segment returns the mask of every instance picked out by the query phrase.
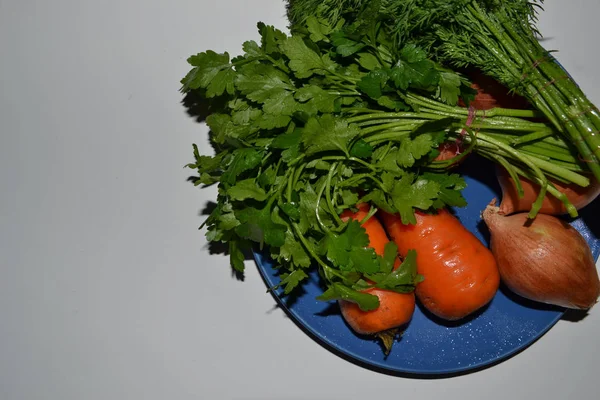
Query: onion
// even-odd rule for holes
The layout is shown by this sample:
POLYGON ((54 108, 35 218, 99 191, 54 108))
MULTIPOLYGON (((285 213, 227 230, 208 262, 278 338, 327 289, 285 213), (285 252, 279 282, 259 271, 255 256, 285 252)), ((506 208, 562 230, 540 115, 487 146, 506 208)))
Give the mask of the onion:
POLYGON ((491 233, 491 249, 497 263, 502 281, 511 290, 522 297, 539 302, 577 309, 589 309, 596 303, 600 294, 600 282, 592 254, 586 241, 579 232, 566 222, 554 216, 538 214, 534 220, 528 219, 526 212, 505 216, 500 214, 494 200, 481 214, 491 233))
MULTIPOLYGON (((504 168, 499 166, 496 168, 498 181, 502 190, 502 199, 499 209, 499 213, 508 215, 513 213, 529 211, 539 194, 540 186, 525 178, 520 177, 520 182, 524 192, 523 197, 519 197, 516 185, 512 178, 504 168)), ((583 187, 573 184, 564 184, 553 180, 549 180, 559 191, 565 194, 568 199, 578 211, 579 210, 591 203, 594 199, 600 195, 600 183, 591 176, 589 186, 583 187)), ((557 215, 567 214, 567 210, 562 202, 551 194, 547 194, 544 199, 542 206, 539 212, 544 214, 557 215)))

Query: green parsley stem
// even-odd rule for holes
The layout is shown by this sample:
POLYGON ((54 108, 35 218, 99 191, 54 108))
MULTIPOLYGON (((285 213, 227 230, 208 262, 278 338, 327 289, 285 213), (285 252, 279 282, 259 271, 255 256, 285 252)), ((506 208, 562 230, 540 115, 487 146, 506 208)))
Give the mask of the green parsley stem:
POLYGON ((407 130, 398 128, 399 129, 389 129, 379 134, 373 135, 364 140, 370 144, 374 146, 382 143, 388 141, 400 141, 410 135, 413 130, 411 129, 407 130))
POLYGON ((317 221, 323 232, 328 233, 330 232, 329 228, 324 224, 321 218, 320 211, 320 203, 327 184, 327 180, 324 180, 317 192, 317 199, 314 211, 317 221))
POLYGON ((369 211, 368 213, 360 222, 361 225, 365 223, 371 218, 378 212, 378 208, 371 206, 369 211))
MULTIPOLYGON (((566 195, 557 189, 553 184, 549 182, 547 190, 553 196, 558 199, 564 204, 567 211, 570 216, 574 218, 578 216, 578 212, 575 206, 571 203, 566 195)), ((527 172, 516 166, 512 166, 517 172, 520 175, 541 185, 539 178, 527 172)))
POLYGON ((369 173, 364 173, 362 174, 355 174, 351 177, 339 183, 344 185, 345 186, 351 186, 352 184, 357 183, 363 180, 364 179, 369 179, 373 181, 376 185, 384 191, 384 187, 383 183, 371 174, 369 173))
POLYGON ((331 280, 330 274, 336 275, 343 278, 343 277, 338 274, 319 257, 315 251, 313 247, 308 241, 303 234, 299 226, 296 222, 292 222, 292 226, 295 232, 297 238, 299 238, 305 249, 310 255, 323 269, 326 274, 326 279, 331 280))
MULTIPOLYGON (((469 111, 468 108, 455 106, 450 106, 414 93, 406 93, 404 97, 410 102, 439 111, 447 112, 453 114, 468 115, 469 111)), ((497 117, 502 116, 524 118, 534 118, 542 116, 540 112, 536 110, 520 109, 511 109, 498 107, 488 110, 476 110, 476 117, 497 117)))
POLYGON ((327 176, 326 183, 326 187, 325 194, 328 208, 338 225, 343 225, 343 222, 338 215, 335 210, 331 197, 331 181, 335 170, 337 169, 338 165, 337 163, 333 163, 330 168, 327 176))
POLYGON ((553 132, 551 131, 537 131, 532 133, 517 137, 510 139, 510 144, 514 146, 517 145, 530 142, 540 140, 538 139, 543 139, 549 136, 552 136, 553 132))
POLYGON ((371 164, 361 159, 355 157, 335 156, 324 156, 321 160, 328 161, 342 161, 346 160, 358 163, 372 170, 373 171, 377 171, 377 169, 371 164))
POLYGON ((533 204, 528 216, 530 218, 534 218, 541 208, 543 200, 545 196, 548 182, 546 177, 538 165, 539 160, 532 160, 532 158, 523 154, 501 141, 496 140, 488 136, 482 135, 481 132, 478 136, 478 140, 484 140, 491 144, 495 145, 501 152, 510 156, 526 165, 538 176, 542 183, 541 188, 536 200, 533 204))

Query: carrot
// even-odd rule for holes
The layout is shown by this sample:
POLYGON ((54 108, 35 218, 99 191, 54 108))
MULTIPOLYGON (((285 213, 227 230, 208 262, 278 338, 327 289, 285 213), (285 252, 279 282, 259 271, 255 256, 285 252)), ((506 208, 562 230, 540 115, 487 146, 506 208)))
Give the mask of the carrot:
POLYGON ((484 306, 493 298, 499 287, 500 279, 497 264, 490 250, 486 247, 451 214, 445 208, 434 214, 416 212, 416 225, 404 225, 398 216, 385 213, 381 215, 384 227, 398 247, 398 251, 402 255, 413 249, 417 251, 417 265, 418 273, 424 276, 424 281, 416 286, 416 296, 426 309, 438 317, 448 320, 458 320, 465 317, 484 306))
MULTIPOLYGON (((508 88, 480 71, 474 70, 465 71, 468 78, 472 81, 471 88, 477 92, 474 98, 468 105, 476 110, 489 110, 496 107, 518 109, 525 109, 532 108, 526 100, 520 96, 511 94, 508 88)), ((438 149, 440 153, 435 157, 434 161, 447 161, 452 159, 459 155, 463 150, 460 145, 452 141, 441 143, 438 149)), ((467 107, 463 99, 459 99, 458 106, 467 107)), ((453 164, 448 165, 448 167, 457 167, 461 160, 453 164)))
MULTIPOLYGON (((411 320, 415 307, 415 293, 398 293, 393 291, 375 288, 369 288, 363 292, 375 295, 379 298, 380 305, 377 309, 370 311, 363 311, 354 303, 342 300, 338 302, 343 316, 346 321, 355 332, 362 335, 377 335, 381 338, 388 353, 389 351, 387 339, 390 347, 397 329, 406 324, 411 320)), ((383 255, 385 246, 390 241, 382 225, 374 216, 361 225, 366 231, 370 242, 369 246, 373 248, 378 255, 383 255)), ((354 213, 348 210, 341 215, 342 220, 353 219, 359 221, 363 220, 368 214, 368 205, 360 205, 358 211, 354 213)), ((394 265, 396 270, 401 264, 399 258, 394 265)))
MULTIPOLYGON (((532 205, 538 197, 540 189, 539 185, 521 176, 519 181, 523 190, 523 197, 520 198, 515 182, 509 174, 507 170, 500 166, 496 166, 496 173, 502 192, 502 199, 499 209, 501 214, 510 214, 529 211, 532 205)), ((549 180, 556 188, 557 190, 565 195, 571 204, 578 210, 583 208, 600 196, 600 182, 592 176, 590 178, 590 185, 586 187, 582 187, 573 183, 566 184, 549 178, 549 180)), ((569 213, 562 201, 552 195, 546 194, 539 212, 543 214, 558 215, 569 213)))
MULTIPOLYGON (((477 91, 475 98, 469 105, 478 110, 488 110, 497 107, 517 109, 528 109, 532 108, 526 99, 518 95, 512 94, 508 88, 493 78, 484 74, 479 70, 473 69, 465 72, 467 76, 472 82, 471 87, 477 91)), ((459 105, 466 106, 462 99, 459 99, 459 105)))

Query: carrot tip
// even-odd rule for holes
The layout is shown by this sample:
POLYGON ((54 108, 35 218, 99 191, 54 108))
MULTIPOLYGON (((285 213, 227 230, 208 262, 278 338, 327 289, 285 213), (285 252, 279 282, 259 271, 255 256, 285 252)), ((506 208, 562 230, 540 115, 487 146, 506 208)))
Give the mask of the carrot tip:
POLYGON ((390 353, 397 335, 402 333, 399 328, 394 328, 387 330, 376 333, 375 336, 381 340, 384 352, 386 358, 390 353))

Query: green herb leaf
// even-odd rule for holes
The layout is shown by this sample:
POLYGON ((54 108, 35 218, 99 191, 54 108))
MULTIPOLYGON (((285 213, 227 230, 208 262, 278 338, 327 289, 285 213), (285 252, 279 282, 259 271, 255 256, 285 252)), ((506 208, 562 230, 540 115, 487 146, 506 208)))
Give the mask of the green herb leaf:
POLYGON ((369 71, 383 68, 381 64, 376 56, 370 53, 359 53, 358 56, 357 61, 360 65, 360 66, 369 71))
POLYGON ((255 102, 263 103, 271 98, 284 92, 294 90, 294 87, 288 75, 272 66, 267 64, 251 63, 240 68, 240 73, 237 75, 235 83, 237 88, 249 99, 255 102))
POLYGON ((302 135, 302 141, 306 155, 313 155, 320 152, 335 151, 341 151, 348 156, 349 153, 348 145, 350 141, 356 137, 360 133, 360 129, 355 125, 350 125, 345 121, 330 114, 326 114, 320 117, 312 117, 305 125, 302 135))
POLYGON ((213 51, 209 50, 188 58, 188 63, 195 67, 186 76, 182 81, 183 86, 182 91, 186 92, 190 90, 202 88, 206 89, 206 97, 209 98, 221 95, 226 91, 229 94, 233 94, 235 90, 233 82, 236 73, 231 68, 230 59, 228 53, 219 54, 213 51))
POLYGON ((407 253, 401 265, 395 270, 387 274, 381 274, 377 276, 369 276, 370 279, 376 282, 376 287, 383 289, 396 291, 402 293, 408 293, 413 292, 417 281, 417 270, 416 251, 411 249, 407 253))
POLYGON ((347 271, 355 269, 360 272, 367 273, 376 273, 379 269, 379 264, 376 254, 373 249, 369 247, 369 238, 365 230, 358 221, 350 221, 343 233, 339 234, 330 231, 324 240, 324 245, 327 250, 327 258, 331 261, 339 268, 347 271))
POLYGON ((291 36, 281 44, 282 51, 289 59, 289 66, 298 78, 307 78, 316 73, 318 74, 322 74, 327 70, 333 67, 333 64, 327 55, 321 56, 307 46, 302 38, 298 36, 291 36))
POLYGON ((370 72, 365 76, 357 83, 357 87, 363 92, 371 98, 376 99, 382 96, 382 91, 386 84, 389 78, 388 73, 383 70, 379 69, 370 72))
POLYGON ((342 56, 347 57, 359 51, 364 48, 367 44, 348 38, 343 31, 336 31, 331 35, 331 39, 332 43, 336 48, 336 52, 342 56))
POLYGON ((398 89, 405 90, 411 87, 422 89, 437 89, 437 85, 439 80, 439 74, 433 62, 427 59, 425 53, 414 45, 410 44, 401 49, 400 58, 392 69, 390 74, 391 78, 398 89))
POLYGON ((293 202, 289 203, 286 203, 280 204, 280 207, 285 214, 289 216, 292 220, 296 221, 300 220, 300 209, 297 203, 293 202))
POLYGON ((355 142, 350 151, 350 155, 353 157, 364 158, 370 158, 373 152, 373 147, 365 141, 363 139, 359 139, 359 140, 355 142))
POLYGON ((306 23, 307 28, 310 35, 311 40, 316 43, 320 41, 330 42, 328 36, 331 33, 332 29, 325 21, 317 19, 316 17, 311 15, 307 18, 306 23))
POLYGON ((297 100, 307 105, 308 109, 304 108, 303 110, 307 111, 311 114, 316 114, 317 112, 326 113, 332 113, 335 109, 335 102, 338 97, 336 94, 332 94, 315 85, 307 85, 297 90, 295 96, 297 100))
POLYGON ((413 184, 412 179, 412 174, 407 174, 395 182, 391 195, 393 204, 399 213, 403 224, 416 224, 416 219, 414 215, 414 207, 423 210, 428 210, 433 204, 438 195, 440 188, 439 183, 422 178, 418 178, 413 184))
POLYGON ((285 237, 286 227, 272 222, 270 205, 268 203, 264 208, 258 209, 251 207, 247 207, 236 212, 236 216, 241 224, 235 227, 235 232, 241 237, 262 244, 263 242, 269 245, 279 247, 285 245, 285 237))
POLYGON ((274 287, 269 290, 274 290, 280 287, 284 287, 284 293, 289 294, 303 281, 308 277, 304 270, 300 269, 296 269, 290 273, 284 273, 280 275, 280 282, 274 287))
POLYGON ((461 93, 461 80, 459 75, 453 72, 440 72, 439 85, 435 96, 443 102, 450 105, 457 105, 459 97, 461 93))
POLYGON ((233 186, 228 189, 227 193, 232 200, 241 201, 247 199, 252 199, 258 201, 262 201, 266 199, 267 195, 265 191, 259 186, 254 178, 239 181, 233 186))
POLYGON ((234 151, 231 161, 221 177, 221 181, 230 185, 234 185, 238 177, 244 172, 252 169, 260 165, 262 157, 260 153, 256 150, 251 148, 242 148, 234 151))
POLYGON ((431 135, 427 134, 422 134, 412 139, 407 137, 402 140, 399 151, 398 150, 396 162, 403 167, 410 167, 414 165, 416 160, 418 160, 429 153, 432 149, 433 145, 433 141, 431 135))
POLYGON ((245 268, 244 264, 245 256, 241 248, 238 240, 231 240, 229 242, 230 264, 233 269, 239 272, 243 272, 245 268))
POLYGON ((332 283, 323 294, 317 297, 317 300, 323 301, 342 300, 352 302, 357 304, 361 310, 366 311, 376 310, 379 306, 379 300, 377 296, 357 291, 349 288, 340 283, 332 283))
POLYGON ((261 36, 261 47, 264 52, 269 55, 279 53, 279 49, 280 43, 287 39, 287 35, 281 31, 272 26, 269 26, 261 22, 260 21, 257 25, 259 32, 261 36))
POLYGON ((462 194, 462 190, 467 186, 465 181, 459 174, 451 174, 426 172, 422 174, 423 179, 435 182, 440 186, 439 198, 434 202, 433 207, 438 209, 446 206, 453 207, 464 207, 468 204, 462 194))

